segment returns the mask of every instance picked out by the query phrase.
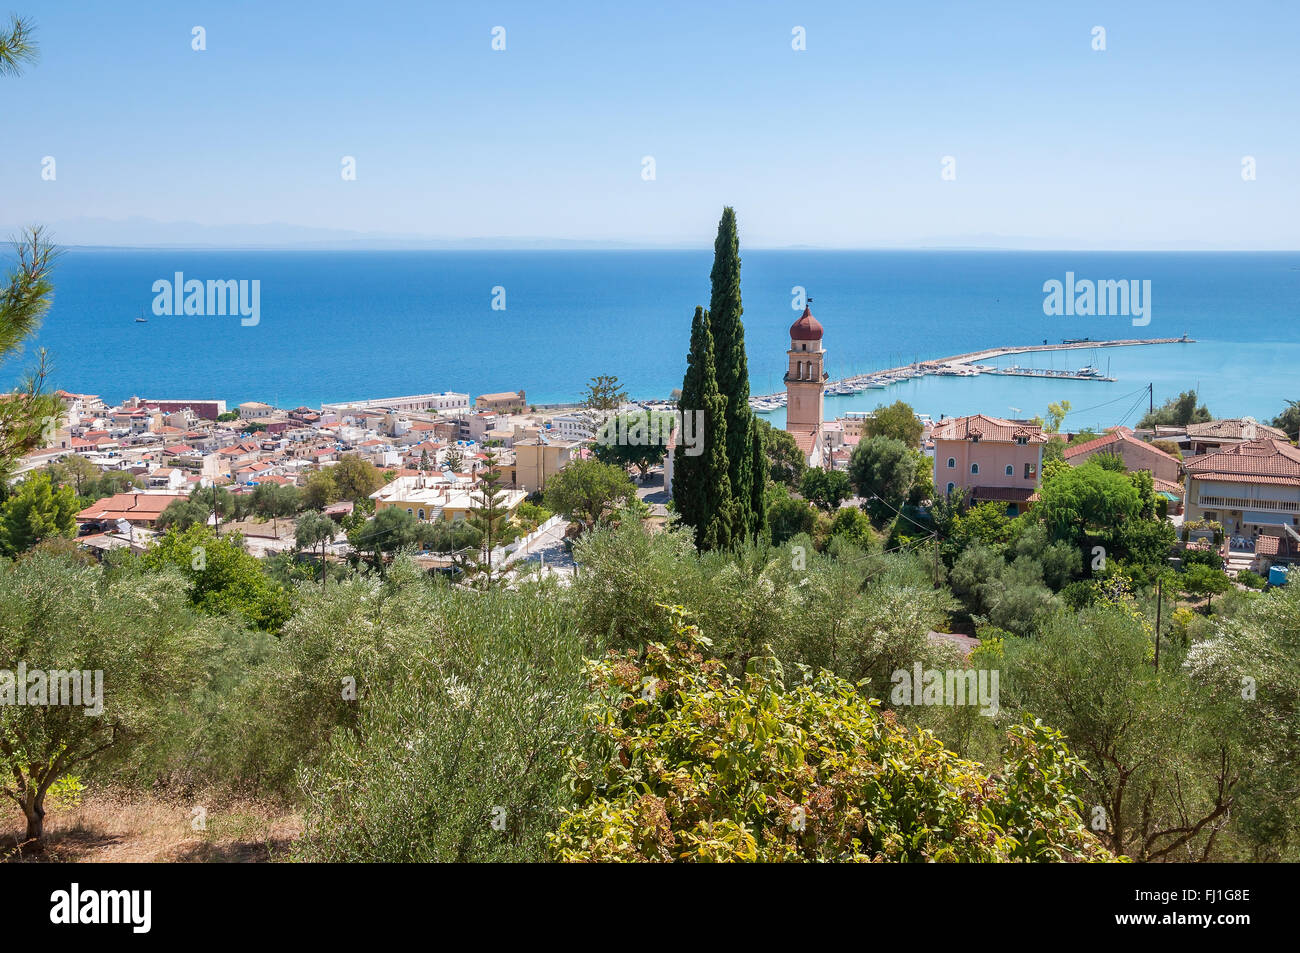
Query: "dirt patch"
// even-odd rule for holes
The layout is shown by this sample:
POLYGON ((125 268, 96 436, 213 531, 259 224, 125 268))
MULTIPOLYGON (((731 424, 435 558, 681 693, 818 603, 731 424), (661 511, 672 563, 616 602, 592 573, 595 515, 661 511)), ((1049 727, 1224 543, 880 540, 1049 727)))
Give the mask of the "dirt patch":
POLYGON ((0 816, 0 860, 11 862, 272 862, 285 860, 291 843, 301 830, 301 817, 276 806, 258 802, 192 798, 183 802, 146 795, 105 793, 86 796, 78 806, 48 805, 44 851, 35 851, 21 842, 26 830, 18 811, 6 809, 0 816), (207 812, 205 817, 194 812, 201 807, 207 812), (201 818, 203 829, 194 829, 201 818))

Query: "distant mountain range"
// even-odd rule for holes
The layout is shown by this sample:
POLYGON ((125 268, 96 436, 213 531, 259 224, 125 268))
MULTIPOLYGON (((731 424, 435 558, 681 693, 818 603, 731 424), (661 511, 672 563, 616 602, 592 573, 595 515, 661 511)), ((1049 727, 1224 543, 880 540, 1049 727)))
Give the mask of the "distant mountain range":
MULTIPOLYGON (((490 236, 453 238, 395 233, 369 232, 279 223, 214 225, 191 222, 166 222, 135 216, 124 219, 83 217, 47 223, 54 242, 66 247, 257 249, 418 250, 496 250, 705 249, 712 245, 698 242, 660 242, 506 236, 490 236)), ((1025 250, 1208 251, 1295 250, 1283 247, 1269 248, 1224 245, 1199 242, 1151 243, 1134 242, 1121 246, 1098 248, 1097 243, 1065 238, 982 234, 922 237, 911 241, 885 242, 857 246, 866 249, 1025 250)), ((822 250, 834 250, 836 246, 751 244, 747 247, 822 250)), ((0 234, 13 235, 20 226, 16 222, 0 226, 0 234)))

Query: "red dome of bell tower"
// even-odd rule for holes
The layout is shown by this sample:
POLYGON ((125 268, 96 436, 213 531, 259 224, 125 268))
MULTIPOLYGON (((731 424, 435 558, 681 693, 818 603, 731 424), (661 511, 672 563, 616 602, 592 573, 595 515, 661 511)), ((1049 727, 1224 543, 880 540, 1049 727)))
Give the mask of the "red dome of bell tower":
POLYGON ((810 307, 811 297, 802 314, 790 327, 790 336, 792 340, 811 341, 820 341, 824 335, 823 327, 811 313, 810 307))

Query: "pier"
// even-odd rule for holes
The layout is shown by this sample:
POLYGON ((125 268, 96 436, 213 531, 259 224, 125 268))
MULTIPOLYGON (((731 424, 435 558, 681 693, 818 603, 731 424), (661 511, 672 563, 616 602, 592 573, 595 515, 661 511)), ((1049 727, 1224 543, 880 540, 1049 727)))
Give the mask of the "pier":
MULTIPOLYGON (((830 396, 842 396, 885 387, 901 381, 931 374, 942 376, 974 377, 983 373, 1006 376, 1111 382, 1116 380, 1091 367, 1073 371, 1021 367, 1017 365, 1001 368, 988 365, 984 362, 1011 355, 1049 351, 1065 351, 1112 347, 1123 347, 1196 342, 1185 334, 1178 338, 1124 339, 1100 341, 1073 339, 1056 344, 1040 344, 997 347, 885 369, 828 381, 825 393, 830 396)), ((785 405, 786 395, 782 392, 751 397, 750 404, 756 410, 771 410, 785 405)))

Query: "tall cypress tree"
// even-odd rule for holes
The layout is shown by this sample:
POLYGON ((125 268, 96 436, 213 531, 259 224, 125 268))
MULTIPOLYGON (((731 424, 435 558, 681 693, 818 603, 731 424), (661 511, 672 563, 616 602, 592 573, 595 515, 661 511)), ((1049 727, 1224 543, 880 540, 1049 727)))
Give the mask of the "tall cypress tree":
POLYGON ((753 499, 753 416, 749 403, 750 394, 742 315, 738 238, 734 208, 725 207, 719 224, 715 245, 715 256, 711 274, 711 293, 709 316, 715 348, 716 372, 719 391, 726 398, 727 454, 731 487, 735 498, 736 538, 752 535, 758 528, 753 499))
POLYGON ((714 361, 714 346, 708 313, 698 306, 693 318, 688 366, 678 404, 687 426, 702 428, 703 452, 690 456, 680 434, 674 457, 673 495, 676 507, 684 522, 695 530, 696 545, 703 550, 729 546, 733 535, 734 507, 726 454, 726 398, 719 392, 714 361), (702 418, 694 415, 702 411, 702 418))

